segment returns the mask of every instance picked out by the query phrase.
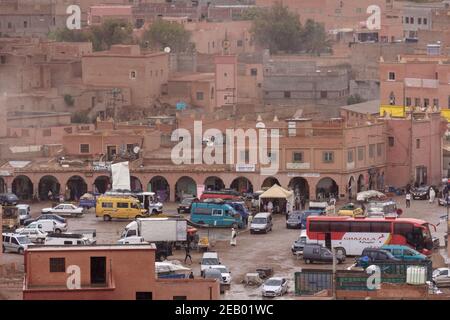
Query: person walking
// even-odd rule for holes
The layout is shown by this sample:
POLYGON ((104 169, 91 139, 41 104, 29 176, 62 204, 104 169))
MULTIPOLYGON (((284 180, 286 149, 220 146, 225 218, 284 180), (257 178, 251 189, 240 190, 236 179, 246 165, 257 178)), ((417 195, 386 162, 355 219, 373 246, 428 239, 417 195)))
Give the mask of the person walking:
POLYGON ((51 190, 49 190, 48 193, 48 200, 52 200, 53 199, 53 195, 51 190))
POLYGON ((192 258, 190 254, 190 243, 188 243, 185 247, 185 257, 184 261, 185 265, 188 257, 190 261, 190 264, 192 264, 192 258))
POLYGON ((248 226, 250 226, 252 222, 253 218, 253 214, 251 212, 248 217, 248 226))
POLYGON ((305 210, 306 204, 306 200, 304 196, 302 196, 301 201, 301 209, 304 210, 305 210))
POLYGON ((237 238, 237 233, 235 229, 236 228, 232 228, 231 234, 230 245, 232 246, 236 246, 237 238))
POLYGON ((433 188, 434 187, 430 187, 429 194, 429 203, 434 203, 435 198, 436 194, 433 188))
POLYGON ((189 275, 189 279, 194 279, 194 275, 192 271, 191 271, 189 275))
POLYGON ((272 213, 273 209, 273 205, 272 201, 269 201, 267 205, 267 208, 268 212, 272 213))
POLYGON ((406 199, 406 208, 410 208, 411 198, 411 193, 408 191, 407 191, 405 199, 406 199))

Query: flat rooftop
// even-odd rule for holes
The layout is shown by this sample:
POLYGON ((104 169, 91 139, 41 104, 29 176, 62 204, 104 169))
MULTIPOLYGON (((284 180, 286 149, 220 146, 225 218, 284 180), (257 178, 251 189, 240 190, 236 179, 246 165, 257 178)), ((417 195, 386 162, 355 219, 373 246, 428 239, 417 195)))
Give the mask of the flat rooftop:
POLYGON ((56 251, 102 251, 106 250, 115 251, 122 250, 126 251, 133 250, 155 250, 156 246, 153 244, 129 244, 125 245, 113 244, 108 245, 74 245, 70 246, 66 245, 54 245, 56 246, 48 245, 42 246, 38 245, 34 245, 27 248, 27 251, 39 252, 56 251))
POLYGON ((369 101, 368 101, 351 105, 349 105, 341 107, 342 110, 351 111, 351 112, 367 114, 378 114, 379 112, 380 104, 380 100, 371 100, 369 101))

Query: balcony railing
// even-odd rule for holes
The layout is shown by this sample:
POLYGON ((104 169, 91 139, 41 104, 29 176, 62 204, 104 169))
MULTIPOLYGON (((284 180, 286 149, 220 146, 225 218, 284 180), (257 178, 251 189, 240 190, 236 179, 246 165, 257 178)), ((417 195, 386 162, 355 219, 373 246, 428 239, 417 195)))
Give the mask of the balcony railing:
POLYGON ((115 282, 112 273, 108 273, 105 283, 96 284, 86 283, 81 284, 80 288, 70 289, 68 288, 67 284, 55 285, 42 285, 44 284, 34 285, 29 283, 27 274, 24 278, 23 291, 57 291, 61 292, 72 291, 92 291, 99 290, 97 291, 108 290, 115 290, 115 282))

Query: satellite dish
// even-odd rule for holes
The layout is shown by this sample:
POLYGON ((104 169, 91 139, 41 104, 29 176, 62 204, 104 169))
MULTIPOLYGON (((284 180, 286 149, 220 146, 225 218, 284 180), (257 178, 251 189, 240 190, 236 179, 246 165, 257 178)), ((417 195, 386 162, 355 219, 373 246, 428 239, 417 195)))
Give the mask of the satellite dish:
POLYGON ((165 47, 164 50, 164 52, 169 53, 171 52, 171 48, 169 47, 165 47))
POLYGON ((133 149, 133 152, 136 154, 138 154, 140 150, 140 147, 139 146, 135 146, 133 149))

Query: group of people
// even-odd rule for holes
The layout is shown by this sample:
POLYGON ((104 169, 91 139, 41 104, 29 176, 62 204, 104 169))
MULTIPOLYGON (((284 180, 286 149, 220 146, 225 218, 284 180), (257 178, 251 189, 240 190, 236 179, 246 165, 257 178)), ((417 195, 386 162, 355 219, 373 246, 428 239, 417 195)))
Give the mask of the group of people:
POLYGON ((263 212, 278 213, 285 213, 287 209, 287 203, 288 202, 277 199, 274 200, 262 201, 262 209, 265 211, 263 212))

